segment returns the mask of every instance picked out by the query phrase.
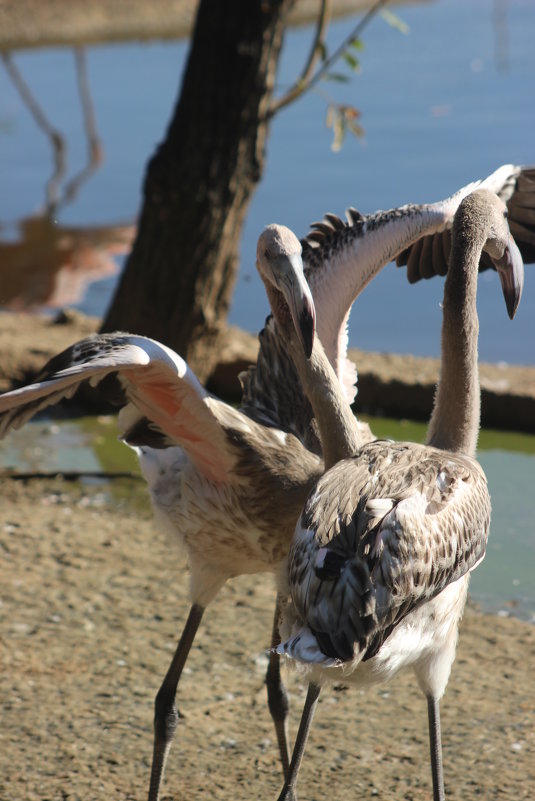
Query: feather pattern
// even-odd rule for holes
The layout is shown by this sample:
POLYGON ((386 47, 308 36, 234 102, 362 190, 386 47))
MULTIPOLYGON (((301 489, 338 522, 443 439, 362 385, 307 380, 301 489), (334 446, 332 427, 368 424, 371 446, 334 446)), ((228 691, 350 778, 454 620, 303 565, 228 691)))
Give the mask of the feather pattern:
MULTIPOLYGON (((365 215, 352 208, 346 212, 347 222, 333 214, 327 214, 322 220, 311 225, 311 231, 301 240, 304 271, 312 293, 317 313, 317 332, 349 403, 354 402, 357 392, 357 372, 355 364, 347 357, 349 316, 353 302, 378 272, 391 261, 407 266, 407 278, 412 282, 424 277, 446 274, 451 244, 451 228, 456 210, 463 199, 478 187, 487 187, 507 203, 511 231, 516 240, 525 262, 535 262, 535 168, 508 164, 500 167, 485 179, 471 182, 448 198, 431 204, 410 204, 397 208, 365 215)), ((304 437, 308 446, 318 451, 317 433, 311 424, 312 412, 297 383, 272 381, 274 373, 290 377, 296 373, 277 331, 277 322, 267 322, 257 365, 242 374, 243 410, 253 415, 258 408, 272 424, 278 419, 282 427, 304 437)), ((492 265, 488 256, 483 252, 480 265, 482 270, 492 265)))
POLYGON ((209 395, 183 359, 166 346, 148 338, 119 333, 91 336, 75 344, 51 359, 38 376, 34 384, 0 396, 0 437, 10 428, 18 428, 39 411, 66 397, 71 397, 85 380, 94 387, 109 375, 115 375, 122 390, 123 402, 129 404, 120 416, 121 433, 128 441, 128 432, 145 417, 151 422, 153 429, 164 432, 168 442, 183 447, 194 464, 211 480, 224 481, 235 461, 223 432, 213 413, 203 401, 209 395))
MULTIPOLYGON (((485 188, 490 190, 506 203, 510 230, 520 250, 524 263, 535 263, 535 167, 518 167, 514 165, 504 165, 485 179, 477 183, 477 188, 485 188)), ((407 277, 411 284, 421 279, 446 274, 451 244, 451 233, 449 228, 444 231, 430 233, 405 249, 396 256, 396 265, 407 266, 407 277)), ((479 267, 480 271, 492 268, 493 264, 486 254, 482 252, 479 267)))
MULTIPOLYGON (((289 555, 289 577, 292 599, 297 614, 316 638, 322 652, 329 658, 356 663, 373 657, 393 630, 408 614, 469 572, 484 557, 490 521, 490 501, 486 479, 478 463, 470 457, 424 446, 382 441, 376 441, 363 446, 357 457, 340 462, 320 479, 299 520, 296 536, 289 555)), ((284 651, 295 656, 298 648, 290 638, 284 651)))

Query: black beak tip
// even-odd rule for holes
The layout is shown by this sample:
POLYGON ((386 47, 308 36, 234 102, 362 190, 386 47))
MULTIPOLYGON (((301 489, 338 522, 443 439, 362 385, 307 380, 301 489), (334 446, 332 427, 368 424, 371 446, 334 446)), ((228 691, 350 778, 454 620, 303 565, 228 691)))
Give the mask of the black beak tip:
POLYGON ((494 266, 498 272, 508 315, 511 320, 515 317, 522 296, 524 280, 524 266, 521 254, 515 242, 511 237, 509 244, 500 260, 493 260, 494 266))
POLYGON ((508 316, 510 320, 513 320, 516 314, 520 301, 522 293, 522 283, 518 284, 506 279, 502 281, 502 289, 508 316))
POLYGON ((300 320, 299 329, 301 333, 301 340, 304 352, 307 359, 311 357, 314 342, 315 330, 315 317, 308 310, 301 315, 300 320))

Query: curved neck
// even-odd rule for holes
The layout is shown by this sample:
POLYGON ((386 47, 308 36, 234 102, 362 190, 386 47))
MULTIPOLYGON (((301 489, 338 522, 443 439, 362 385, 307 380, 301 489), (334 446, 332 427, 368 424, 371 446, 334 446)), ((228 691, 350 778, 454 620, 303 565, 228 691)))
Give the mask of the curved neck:
POLYGON ((451 216, 446 200, 433 204, 408 205, 395 209, 370 214, 352 226, 339 228, 331 233, 325 243, 307 251, 304 257, 309 281, 318 313, 317 330, 329 359, 338 373, 338 361, 341 351, 340 338, 345 336, 346 323, 352 304, 379 272, 402 251, 423 236, 443 230, 451 216))
POLYGON ((427 435, 427 443, 436 447, 473 455, 476 451, 480 420, 480 391, 478 365, 478 321, 476 303, 479 258, 485 241, 484 232, 474 236, 474 231, 463 229, 453 237, 449 268, 444 289, 443 316, 440 375, 427 435))
POLYGON ((311 358, 307 360, 295 335, 290 334, 288 344, 290 353, 305 392, 311 404, 319 429, 325 466, 327 470, 342 459, 354 455, 362 443, 356 419, 344 396, 339 382, 318 338, 316 336, 311 358))
POLYGON ((345 398, 339 381, 325 353, 319 338, 315 337, 311 357, 307 359, 298 338, 286 304, 280 292, 268 282, 264 282, 270 306, 297 372, 302 388, 309 400, 319 429, 325 467, 327 470, 342 459, 353 455, 363 443, 357 422, 348 403, 345 398))

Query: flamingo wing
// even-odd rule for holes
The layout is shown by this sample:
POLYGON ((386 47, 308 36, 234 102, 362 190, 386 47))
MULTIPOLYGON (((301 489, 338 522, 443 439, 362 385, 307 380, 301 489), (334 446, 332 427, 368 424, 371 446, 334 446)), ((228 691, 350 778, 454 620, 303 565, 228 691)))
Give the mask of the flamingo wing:
MULTIPOLYGON (((462 198, 475 188, 485 187, 494 192, 506 203, 508 210, 508 220, 511 232, 521 253, 524 263, 535 263, 535 167, 518 167, 514 165, 503 165, 484 180, 468 185, 451 197, 456 207, 462 198)), ((450 229, 440 232, 422 237, 399 254, 396 259, 397 266, 407 266, 407 278, 411 284, 423 279, 447 273, 451 241, 450 229)), ((480 261, 480 272, 493 267, 492 262, 486 253, 482 253, 480 261)))
POLYGON ((206 402, 209 396, 185 361, 169 348, 149 338, 119 333, 91 336, 76 343, 50 360, 45 366, 33 384, 0 395, 0 438, 11 428, 19 428, 38 412, 68 397, 72 397, 80 385, 86 382, 94 386, 112 374, 116 377, 122 403, 128 404, 120 415, 119 422, 124 438, 133 445, 142 420, 146 418, 155 431, 163 434, 165 445, 180 445, 204 475, 214 481, 224 481, 234 462, 225 433, 206 402))

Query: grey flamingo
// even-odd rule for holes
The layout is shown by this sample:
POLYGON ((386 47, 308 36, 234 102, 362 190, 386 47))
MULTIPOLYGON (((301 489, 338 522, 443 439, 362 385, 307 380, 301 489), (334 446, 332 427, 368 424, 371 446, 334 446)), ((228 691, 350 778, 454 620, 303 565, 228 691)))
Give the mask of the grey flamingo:
MULTIPOLYGON (((72 396, 82 382, 98 383, 115 374, 125 403, 118 420, 122 438, 138 450, 141 468, 148 484, 157 520, 178 535, 188 555, 192 604, 180 641, 155 701, 154 747, 149 796, 150 801, 158 800, 165 764, 178 719, 175 698, 179 679, 206 607, 228 578, 242 574, 276 570, 285 558, 296 519, 310 486, 323 470, 321 459, 303 446, 293 434, 257 422, 205 391, 185 362, 174 351, 148 338, 119 333, 89 336, 49 361, 35 383, 0 396, 0 438, 11 428, 18 428, 37 412, 65 397, 72 396)), ((305 351, 310 352, 314 329, 314 305, 301 270, 288 275, 282 288, 292 310, 299 303, 299 318, 295 319, 305 351)), ((275 722, 283 759, 288 763, 284 718, 275 722)), ((278 671, 278 659, 271 658, 271 668, 278 671)))
POLYGON ((476 191, 462 201, 454 218, 452 251, 444 292, 441 372, 426 445, 377 441, 361 446, 361 439, 320 344, 316 342, 309 362, 299 353, 291 327, 285 329, 288 347, 318 422, 327 471, 311 491, 299 521, 289 555, 287 580, 292 599, 285 612, 285 639, 277 650, 309 666, 310 684, 290 768, 280 799, 294 799, 297 774, 322 683, 328 679, 367 685, 388 680, 402 668, 411 666, 427 699, 434 800, 444 801, 439 706, 454 659, 458 626, 466 598, 469 574, 484 557, 490 521, 490 501, 485 477, 474 457, 478 433, 480 397, 477 364, 478 322, 476 308, 477 271, 480 255, 484 249, 499 273, 509 315, 514 316, 522 291, 523 263, 507 225, 505 204, 487 190, 476 191))

